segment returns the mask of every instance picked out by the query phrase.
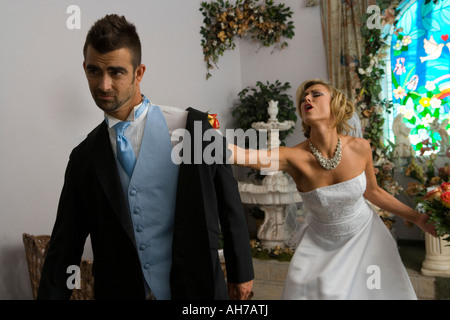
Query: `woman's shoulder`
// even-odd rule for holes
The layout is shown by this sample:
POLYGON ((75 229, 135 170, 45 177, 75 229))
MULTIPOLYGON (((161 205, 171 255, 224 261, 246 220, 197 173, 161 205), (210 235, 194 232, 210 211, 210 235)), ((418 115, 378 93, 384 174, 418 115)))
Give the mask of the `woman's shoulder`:
POLYGON ((311 155, 309 151, 307 140, 291 147, 285 147, 287 146, 281 147, 279 148, 280 152, 280 158, 284 159, 289 163, 293 164, 298 163, 303 163, 309 159, 307 158, 311 156, 311 155))
POLYGON ((350 136, 344 136, 343 139, 345 144, 354 152, 361 154, 365 154, 372 151, 371 146, 369 141, 363 138, 356 137, 350 136))

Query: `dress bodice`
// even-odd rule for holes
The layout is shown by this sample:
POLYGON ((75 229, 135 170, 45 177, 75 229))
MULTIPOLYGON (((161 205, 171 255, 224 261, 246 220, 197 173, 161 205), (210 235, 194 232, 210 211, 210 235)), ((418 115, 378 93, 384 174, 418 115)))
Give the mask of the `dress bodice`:
POLYGON ((366 189, 366 180, 365 171, 355 178, 339 183, 323 187, 307 192, 300 192, 303 202, 303 208, 310 216, 310 224, 313 229, 325 236, 342 236, 352 234, 358 230, 370 218, 370 210, 363 196, 366 189))

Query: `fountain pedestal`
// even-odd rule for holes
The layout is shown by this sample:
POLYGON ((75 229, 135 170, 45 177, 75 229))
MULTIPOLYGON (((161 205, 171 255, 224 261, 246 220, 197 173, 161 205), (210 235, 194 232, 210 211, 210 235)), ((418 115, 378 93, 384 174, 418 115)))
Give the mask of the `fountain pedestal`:
MULTIPOLYGON (((263 249, 270 249, 278 246, 284 249, 286 237, 284 225, 287 204, 298 203, 302 201, 300 195, 292 178, 288 175, 280 171, 267 173, 261 184, 257 184, 244 182, 238 182, 242 203, 260 205, 260 209, 264 211, 265 215, 263 224, 258 228, 257 235, 263 249)), ((277 101, 270 101, 268 111, 270 117, 268 122, 260 122, 252 124, 252 128, 259 130, 268 130, 268 149, 276 148, 280 146, 279 132, 289 130, 295 123, 292 121, 279 122, 276 116, 278 113, 277 101)))

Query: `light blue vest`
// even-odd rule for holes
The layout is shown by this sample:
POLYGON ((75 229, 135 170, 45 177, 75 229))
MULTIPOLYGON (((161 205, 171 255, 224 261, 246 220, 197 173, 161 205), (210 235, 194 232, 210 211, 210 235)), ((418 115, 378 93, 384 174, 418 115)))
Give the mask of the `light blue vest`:
MULTIPOLYGON (((154 105, 149 106, 143 138, 133 175, 130 179, 116 158, 116 160, 124 192, 128 202, 130 215, 132 219, 137 248, 143 273, 147 283, 157 300, 167 300, 171 299, 170 286, 170 278, 173 228, 178 174, 178 166, 173 163, 171 159, 172 146, 167 125, 163 114, 159 107, 154 105)), ((144 97, 144 103, 148 103, 148 99, 144 97)))

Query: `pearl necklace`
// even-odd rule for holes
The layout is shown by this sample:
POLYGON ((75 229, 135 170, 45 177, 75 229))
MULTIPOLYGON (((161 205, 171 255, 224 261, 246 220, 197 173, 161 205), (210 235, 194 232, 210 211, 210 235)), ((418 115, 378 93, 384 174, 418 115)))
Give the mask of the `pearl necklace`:
POLYGON ((341 160, 342 154, 341 140, 339 137, 336 149, 336 151, 333 158, 329 159, 325 158, 311 143, 312 142, 308 141, 310 147, 320 166, 327 170, 332 170, 336 168, 339 164, 341 160))

